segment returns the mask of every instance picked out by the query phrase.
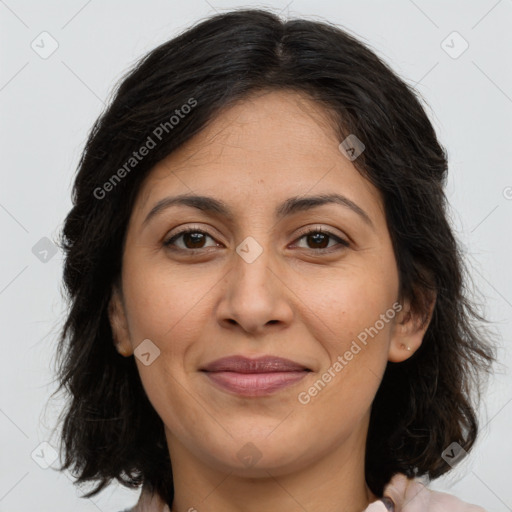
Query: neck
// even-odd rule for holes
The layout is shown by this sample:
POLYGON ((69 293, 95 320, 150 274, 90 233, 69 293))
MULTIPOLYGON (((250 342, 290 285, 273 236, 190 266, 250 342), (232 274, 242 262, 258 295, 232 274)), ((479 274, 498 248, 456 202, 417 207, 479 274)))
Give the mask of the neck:
POLYGON ((300 470, 268 468, 263 468, 257 477, 249 477, 238 474, 234 471, 217 470, 199 460, 191 453, 167 431, 167 438, 173 463, 174 497, 172 512, 261 512, 261 510, 284 510, 290 512, 361 512, 376 498, 365 483, 364 464, 366 429, 353 433, 353 438, 338 446, 313 462, 301 465, 300 470))

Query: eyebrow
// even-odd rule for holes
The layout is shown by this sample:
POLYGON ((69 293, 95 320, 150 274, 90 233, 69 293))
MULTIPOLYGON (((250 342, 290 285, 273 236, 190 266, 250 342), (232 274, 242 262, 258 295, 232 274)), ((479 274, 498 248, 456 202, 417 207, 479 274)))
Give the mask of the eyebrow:
MULTIPOLYGON (((289 198, 276 208, 275 215, 276 219, 281 219, 287 216, 300 212, 306 211, 316 207, 328 204, 339 204, 353 211, 372 228, 375 228, 368 214, 360 207, 350 199, 340 194, 322 194, 318 195, 301 197, 300 196, 289 198)), ((143 226, 147 224, 150 220, 170 207, 182 205, 198 209, 204 212, 214 214, 228 218, 234 218, 234 214, 228 206, 223 201, 207 196, 184 194, 183 195, 171 196, 164 198, 156 203, 143 221, 143 226)))

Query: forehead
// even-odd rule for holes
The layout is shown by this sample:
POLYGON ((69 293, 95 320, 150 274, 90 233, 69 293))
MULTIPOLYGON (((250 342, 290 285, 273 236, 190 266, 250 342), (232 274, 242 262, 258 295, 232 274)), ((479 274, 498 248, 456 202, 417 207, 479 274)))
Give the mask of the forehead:
POLYGON ((342 192, 347 195, 358 196, 360 201, 371 203, 382 213, 382 204, 380 195, 373 185, 363 178, 352 163, 339 150, 340 141, 336 132, 334 118, 330 112, 304 94, 291 91, 264 91, 253 94, 221 112, 199 133, 155 166, 146 178, 139 192, 136 210, 147 211, 153 203, 171 193, 207 193, 218 196, 229 196, 226 202, 235 199, 234 194, 247 200, 258 197, 261 202, 282 201, 288 197, 316 193, 342 192))

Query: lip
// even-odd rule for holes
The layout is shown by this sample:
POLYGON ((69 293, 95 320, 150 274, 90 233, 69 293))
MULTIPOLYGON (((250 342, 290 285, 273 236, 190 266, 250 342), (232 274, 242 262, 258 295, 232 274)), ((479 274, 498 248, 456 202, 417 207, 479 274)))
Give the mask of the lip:
POLYGON ((211 372, 234 372, 247 374, 250 373, 262 373, 285 372, 310 370, 307 367, 291 360, 275 356, 263 356, 256 358, 250 358, 240 355, 236 355, 219 359, 212 362, 200 370, 211 372))
POLYGON ((261 396, 268 395, 292 385, 304 378, 311 370, 301 364, 284 358, 272 356, 264 356, 257 358, 249 358, 237 355, 219 359, 210 363, 200 370, 207 376, 209 380, 222 389, 238 395, 247 396, 261 396))

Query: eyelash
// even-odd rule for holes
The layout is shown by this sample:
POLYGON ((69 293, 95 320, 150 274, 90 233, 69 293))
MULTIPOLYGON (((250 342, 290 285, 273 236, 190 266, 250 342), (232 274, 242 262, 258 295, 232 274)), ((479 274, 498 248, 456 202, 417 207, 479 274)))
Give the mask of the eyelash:
MULTIPOLYGON (((191 253, 195 253, 198 251, 202 251, 209 248, 187 249, 173 247, 173 243, 180 237, 189 233, 202 234, 214 239, 210 234, 200 229, 191 227, 183 230, 175 234, 170 238, 162 243, 163 245, 171 250, 180 251, 191 253)), ((331 232, 322 228, 315 228, 301 234, 296 240, 299 240, 311 234, 322 234, 334 239, 344 248, 350 247, 349 242, 337 236, 331 232)), ((316 253, 327 253, 334 252, 332 246, 331 248, 308 249, 316 253)), ((334 250, 342 250, 340 248, 334 250)))

